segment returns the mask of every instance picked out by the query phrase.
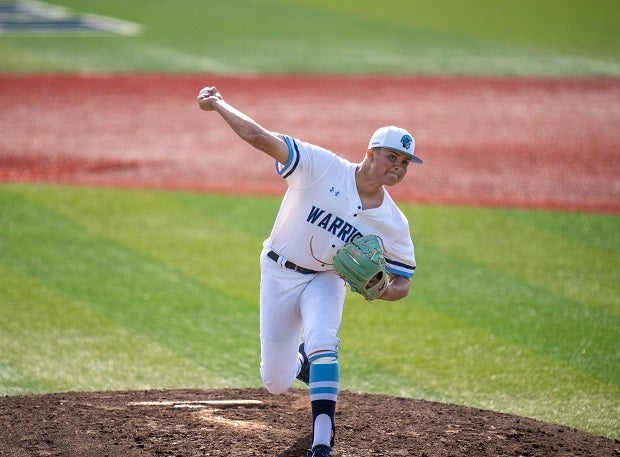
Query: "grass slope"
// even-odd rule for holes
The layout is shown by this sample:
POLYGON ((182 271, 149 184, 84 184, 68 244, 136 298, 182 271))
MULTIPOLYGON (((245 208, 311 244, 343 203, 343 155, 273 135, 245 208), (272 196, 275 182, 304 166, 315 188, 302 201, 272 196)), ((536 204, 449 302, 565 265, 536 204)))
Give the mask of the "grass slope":
MULTIPOLYGON (((3 184, 0 191, 0 394, 9 395, 72 390, 107 390, 193 387, 260 386, 258 371, 258 253, 279 205, 279 199, 51 186, 3 184)), ((620 277, 620 217, 604 215, 402 205, 412 224, 419 266, 410 297, 398 303, 367 303, 349 293, 341 334, 342 388, 450 402, 514 413, 574 427, 611 438, 620 438, 618 403, 620 396, 620 277)))
POLYGON ((497 2, 492 0, 465 2, 458 0, 425 1, 421 0, 351 1, 334 2, 307 0, 231 0, 227 2, 188 0, 181 3, 157 0, 147 2, 55 0, 55 4, 67 6, 75 14, 93 13, 139 23, 145 31, 138 37, 109 36, 4 36, 0 42, 0 71, 171 71, 233 73, 384 73, 552 75, 620 75, 620 3, 613 0, 599 0, 588 2, 562 0, 497 2))

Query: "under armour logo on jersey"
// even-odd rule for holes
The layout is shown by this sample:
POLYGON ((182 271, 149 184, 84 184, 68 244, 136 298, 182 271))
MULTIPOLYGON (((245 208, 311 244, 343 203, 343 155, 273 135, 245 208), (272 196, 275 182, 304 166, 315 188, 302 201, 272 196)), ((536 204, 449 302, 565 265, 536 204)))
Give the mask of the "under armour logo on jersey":
POLYGON ((411 145, 413 140, 411 136, 407 134, 406 134, 400 139, 402 146, 406 149, 410 149, 411 145))
POLYGON ((330 192, 330 193, 334 193, 335 196, 338 197, 340 193, 340 191, 335 190, 335 187, 331 187, 330 192))

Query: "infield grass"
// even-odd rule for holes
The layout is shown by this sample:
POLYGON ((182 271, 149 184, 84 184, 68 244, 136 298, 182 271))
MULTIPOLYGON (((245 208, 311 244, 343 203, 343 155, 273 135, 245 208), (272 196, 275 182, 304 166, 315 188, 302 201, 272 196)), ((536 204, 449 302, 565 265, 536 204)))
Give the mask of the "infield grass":
MULTIPOLYGON (((53 186, 5 184, 0 187, 0 395, 12 395, 72 390, 109 390, 171 388, 260 387, 258 325, 258 255, 279 206, 279 198, 225 196, 53 186)), ((513 413, 573 427, 611 438, 619 438, 620 355, 620 217, 609 215, 402 205, 411 222, 419 264, 410 296, 401 302, 367 303, 349 292, 341 334, 342 388, 448 402, 513 413)))

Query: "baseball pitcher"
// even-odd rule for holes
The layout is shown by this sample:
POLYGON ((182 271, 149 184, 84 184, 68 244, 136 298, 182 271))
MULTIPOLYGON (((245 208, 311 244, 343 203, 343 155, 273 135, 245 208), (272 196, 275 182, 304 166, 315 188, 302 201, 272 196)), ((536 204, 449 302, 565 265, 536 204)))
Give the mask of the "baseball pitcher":
POLYGON ((264 242, 261 255, 260 312, 261 376, 266 389, 273 394, 282 393, 290 387, 296 378, 308 384, 312 413, 313 443, 307 457, 331 457, 336 431, 334 417, 339 388, 338 335, 347 285, 368 300, 398 300, 407 296, 416 265, 413 245, 407 219, 395 204, 386 188, 398 184, 405 176, 412 163, 421 164, 422 160, 415 154, 415 140, 406 130, 393 126, 379 128, 372 136, 360 163, 352 163, 325 149, 290 136, 269 131, 226 102, 215 87, 205 87, 198 94, 198 104, 203 111, 215 111, 240 138, 275 160, 275 171, 288 185, 271 233, 264 242))

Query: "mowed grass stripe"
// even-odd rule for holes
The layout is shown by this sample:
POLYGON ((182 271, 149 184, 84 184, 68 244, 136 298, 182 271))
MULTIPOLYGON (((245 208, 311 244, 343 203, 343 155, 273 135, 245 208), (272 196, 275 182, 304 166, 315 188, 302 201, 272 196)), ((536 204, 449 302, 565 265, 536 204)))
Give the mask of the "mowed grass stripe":
POLYGON ((38 204, 48 207, 92 234, 115 242, 158 262, 162 263, 202 283, 249 303, 257 304, 259 275, 258 266, 258 254, 277 210, 273 199, 256 198, 249 200, 230 197, 179 193, 175 194, 107 189, 100 189, 53 187, 42 195, 38 189, 28 192, 28 198, 38 204), (97 205, 92 204, 93 199, 97 199, 97 205))
MULTIPOLYGON (((526 221, 528 225, 557 234, 569 241, 573 241, 587 245, 604 253, 620 256, 620 219, 619 215, 603 214, 575 213, 517 210, 497 210, 506 217, 516 219, 520 221, 526 221)), ((581 264, 577 257, 575 265, 587 267, 581 264)))
MULTIPOLYGON (((218 291, 182 273, 119 244, 115 241, 96 236, 46 208, 38 206, 14 194, 2 200, 3 218, 10 213, 13 219, 2 222, 0 243, 2 261, 6 266, 43 284, 47 287, 72 298, 125 327, 131 332, 145 336, 181 356, 205 365, 228 385, 238 384, 241 379, 246 383, 257 376, 256 370, 249 369, 250 365, 257 365, 257 314, 253 303, 249 305, 226 295, 226 291, 218 291), (232 360, 221 356, 222 351, 241 356, 232 360)), ((45 200, 45 191, 41 189, 40 197, 45 200)), ((100 224, 106 223, 105 219, 99 219, 100 224)))
POLYGON ((557 224, 558 215, 544 212, 503 211, 481 208, 474 209, 429 207, 427 213, 421 216, 426 230, 423 234, 423 240, 466 261, 482 265, 548 291, 569 300, 579 301, 590 307, 598 308, 611 315, 620 316, 620 251, 620 218, 616 216, 591 214, 574 215, 569 223, 557 224), (539 221, 545 217, 549 222, 545 227, 532 221, 539 221), (572 228, 571 236, 566 236, 561 226, 572 228), (598 231, 605 229, 602 234, 598 231))
POLYGON ((507 412, 603 433, 618 426, 617 403, 620 393, 620 386, 602 381, 597 377, 531 351, 523 346, 499 337, 494 333, 419 304, 407 307, 397 304, 388 304, 380 310, 372 303, 361 306, 351 305, 342 330, 343 385, 354 391, 376 392, 470 406, 507 412), (404 334, 393 329, 408 326, 409 332, 404 334), (366 321, 373 321, 370 328, 366 321))
MULTIPOLYGON (((618 282, 614 280, 618 273, 618 257, 597 248, 588 248, 566 240, 559 233, 552 236, 522 222, 512 225, 503 224, 504 212, 480 209, 421 207, 414 210, 412 219, 418 219, 423 230, 416 245, 420 260, 413 296, 424 304, 484 329, 490 329, 497 335, 523 345, 530 350, 580 370, 584 370, 609 382, 620 383, 620 319, 618 311, 618 282), (571 278, 567 287, 550 286, 550 278, 562 277, 571 278), (605 307, 586 299, 595 288, 604 299, 605 307), (593 265, 605 280, 594 277, 583 265, 593 265), (575 280, 585 271, 586 280, 575 280), (573 261, 575 253, 579 254, 579 263, 573 261), (567 294, 566 289, 577 291, 567 294)), ((620 218, 606 218, 609 225, 618 226, 620 218)), ((599 215, 583 215, 584 219, 598 219, 599 215)), ((555 213, 547 213, 548 218, 553 219, 555 213)))
POLYGON ((28 201, 52 211, 84 233, 131 253, 170 270, 166 274, 172 284, 181 281, 180 275, 225 294, 229 291, 237 299, 248 299, 249 306, 257 307, 256 298, 258 287, 257 254, 262 241, 244 235, 241 227, 219 222, 217 212, 214 208, 205 211, 193 208, 165 193, 60 187, 47 189, 45 193, 41 193, 41 189, 24 190, 28 201), (222 274, 226 271, 235 271, 241 275, 222 274), (97 205, 92 204, 93 199, 97 199, 97 205))
POLYGON ((51 289, 28 277, 14 272, 6 268, 0 268, 3 280, 0 284, 0 293, 2 297, 2 318, 0 322, 0 341, 2 364, 0 368, 0 395, 14 395, 41 392, 80 390, 123 390, 130 386, 135 389, 190 387, 200 387, 214 383, 223 383, 219 373, 211 373, 208 368, 175 352, 103 315, 97 313, 87 306, 51 289))

